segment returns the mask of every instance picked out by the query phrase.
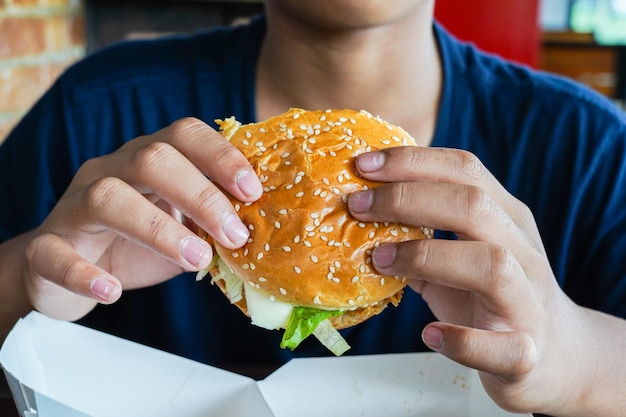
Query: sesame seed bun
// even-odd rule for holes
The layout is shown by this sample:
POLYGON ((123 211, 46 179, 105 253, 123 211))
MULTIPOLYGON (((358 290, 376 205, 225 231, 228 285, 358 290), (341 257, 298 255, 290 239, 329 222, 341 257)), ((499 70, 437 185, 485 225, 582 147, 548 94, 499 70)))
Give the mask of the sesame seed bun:
MULTIPOLYGON (((233 118, 217 121, 223 135, 247 157, 264 186, 264 193, 258 201, 245 204, 231 197, 232 202, 241 219, 250 228, 250 240, 242 248, 231 250, 213 242, 220 257, 241 279, 270 297, 293 305, 326 310, 346 310, 345 314, 330 319, 335 328, 344 328, 357 324, 380 312, 390 303, 398 305, 407 282, 405 277, 381 276, 373 269, 371 255, 374 247, 383 243, 429 238, 433 234, 430 229, 395 224, 363 223, 352 217, 347 209, 347 197, 354 192, 375 187, 379 184, 360 177, 355 170, 355 157, 363 153, 393 146, 416 146, 414 139, 405 131, 363 111, 342 110, 308 111, 294 108, 283 114, 258 123, 242 125, 233 118)), ((234 303, 247 314, 246 298, 234 303)))

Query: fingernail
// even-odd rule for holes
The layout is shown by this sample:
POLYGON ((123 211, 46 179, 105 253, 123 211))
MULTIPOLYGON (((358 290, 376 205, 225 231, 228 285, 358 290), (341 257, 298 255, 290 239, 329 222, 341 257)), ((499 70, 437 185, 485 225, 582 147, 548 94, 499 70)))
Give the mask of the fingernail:
POLYGON ((356 213, 360 213, 368 211, 371 208, 373 200, 373 193, 370 189, 366 191, 356 192, 350 195, 348 202, 350 210, 356 213))
POLYGON ((117 285, 109 280, 104 278, 97 278, 92 281, 90 285, 90 289, 91 293, 103 301, 111 301, 113 295, 116 289, 117 285))
POLYGON ((180 253, 189 263, 195 266, 201 266, 209 263, 212 256, 212 250, 208 243, 201 239, 194 237, 187 237, 182 240, 180 244, 180 253))
POLYGON ((250 233, 248 229, 235 214, 230 214, 226 219, 223 224, 223 230, 227 237, 234 245, 239 246, 243 245, 249 239, 250 233))
POLYGON ((372 257, 375 267, 380 268, 385 268, 390 267, 394 263, 396 256, 397 249, 395 245, 391 244, 381 246, 377 247, 374 251, 372 257))
POLYGON ((436 351, 441 349, 443 345, 443 335, 442 331, 438 328, 433 326, 427 326, 422 333, 422 338, 425 344, 431 349, 436 351))
POLYGON ((243 169, 239 172, 236 178, 236 182, 241 191, 248 197, 251 198, 258 197, 263 193, 263 189, 258 177, 248 170, 243 169))
POLYGON ((365 172, 373 172, 378 170, 383 167, 385 160, 385 155, 381 152, 372 152, 359 155, 357 159, 357 163, 360 171, 365 172))

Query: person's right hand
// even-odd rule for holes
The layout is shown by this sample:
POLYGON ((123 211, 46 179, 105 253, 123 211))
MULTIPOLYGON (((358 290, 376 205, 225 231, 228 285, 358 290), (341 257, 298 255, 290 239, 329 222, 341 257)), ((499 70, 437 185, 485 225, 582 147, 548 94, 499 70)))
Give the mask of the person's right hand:
POLYGON ((134 139, 112 154, 89 160, 80 168, 66 192, 43 223, 33 232, 24 252, 21 276, 25 295, 34 309, 57 318, 72 320, 82 317, 99 303, 111 304, 121 297, 122 290, 144 287, 162 282, 184 271, 197 271, 207 267, 212 257, 212 248, 184 224, 183 219, 188 219, 209 233, 213 239, 230 248, 241 247, 249 237, 248 229, 240 220, 228 199, 216 185, 244 202, 257 200, 263 192, 261 183, 245 157, 216 131, 197 119, 187 118, 178 121, 155 134, 134 139))

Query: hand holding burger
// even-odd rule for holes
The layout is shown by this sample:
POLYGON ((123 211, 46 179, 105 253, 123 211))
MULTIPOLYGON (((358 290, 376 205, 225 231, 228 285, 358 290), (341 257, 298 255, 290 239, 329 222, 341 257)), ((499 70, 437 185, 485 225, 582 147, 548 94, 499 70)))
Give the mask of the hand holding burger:
POLYGON ((241 248, 233 250, 214 242, 217 254, 209 267, 199 277, 210 271, 213 280, 231 301, 250 317, 254 325, 269 329, 286 328, 281 347, 293 349, 312 333, 335 354, 342 355, 349 347, 337 330, 355 325, 379 313, 389 304, 398 305, 407 282, 405 277, 380 275, 373 269, 371 256, 373 248, 385 242, 430 238, 432 234, 431 229, 386 223, 362 223, 348 213, 347 196, 354 192, 374 187, 378 184, 359 177, 354 168, 355 157, 360 154, 392 146, 414 146, 415 142, 407 132, 364 111, 340 110, 310 111, 293 109, 260 123, 242 125, 233 118, 218 122, 223 135, 247 157, 265 187, 263 197, 252 203, 243 203, 231 197, 232 202, 241 219, 251 229, 248 243, 241 248))

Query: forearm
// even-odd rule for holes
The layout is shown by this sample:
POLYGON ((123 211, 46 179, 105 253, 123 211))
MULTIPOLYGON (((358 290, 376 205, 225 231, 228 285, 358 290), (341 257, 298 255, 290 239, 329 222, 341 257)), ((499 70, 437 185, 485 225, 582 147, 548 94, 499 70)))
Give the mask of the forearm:
POLYGON ((24 250, 29 240, 29 234, 24 234, 0 244, 0 343, 3 342, 9 332, 17 320, 33 309, 26 295, 22 281, 23 269, 24 250))

